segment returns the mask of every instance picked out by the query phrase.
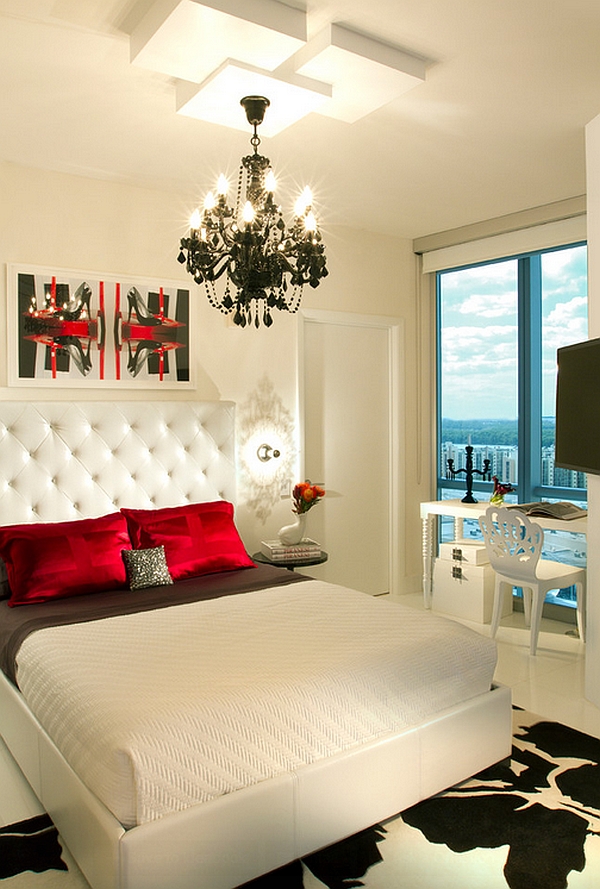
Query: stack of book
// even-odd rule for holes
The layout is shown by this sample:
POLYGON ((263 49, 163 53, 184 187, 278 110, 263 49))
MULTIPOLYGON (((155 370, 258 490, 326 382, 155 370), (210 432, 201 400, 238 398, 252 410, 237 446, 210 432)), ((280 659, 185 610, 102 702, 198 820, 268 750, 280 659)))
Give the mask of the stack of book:
POLYGON ((320 556, 321 552, 321 545, 315 541, 309 538, 303 538, 298 544, 290 545, 282 544, 280 540, 261 541, 261 552, 272 561, 296 561, 309 560, 320 556))

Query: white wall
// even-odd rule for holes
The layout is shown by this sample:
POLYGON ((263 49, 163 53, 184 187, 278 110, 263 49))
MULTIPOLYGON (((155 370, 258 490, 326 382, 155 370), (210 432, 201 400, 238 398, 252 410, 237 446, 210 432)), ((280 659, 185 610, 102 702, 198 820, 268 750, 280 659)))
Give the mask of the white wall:
MULTIPOLYGON (((189 287, 192 282, 176 259, 180 237, 185 233, 191 207, 181 196, 105 181, 0 163, 0 263, 7 263, 182 281, 189 287)), ((407 465, 403 474, 407 479, 406 590, 419 589, 420 563, 419 499, 429 499, 429 475, 421 479, 414 467, 430 460, 417 453, 420 443, 418 418, 429 411, 428 401, 419 402, 421 378, 416 365, 421 351, 420 330, 426 344, 429 336, 428 321, 420 321, 415 286, 415 262, 409 241, 342 228, 324 231, 330 274, 317 290, 305 289, 304 305, 311 308, 399 316, 405 318, 406 344, 407 465)), ((278 312, 272 328, 238 330, 209 305, 203 293, 198 291, 194 363, 196 390, 137 392, 133 390, 8 388, 6 360, 0 360, 0 400, 51 398, 55 400, 151 398, 182 399, 227 399, 243 404, 266 375, 284 406, 297 421, 297 317, 278 312)), ((237 520, 246 545, 252 551, 264 535, 271 535, 289 518, 290 501, 279 502, 264 526, 247 505, 240 485, 237 520)), ((0 280, 0 344, 6 357, 6 279, 0 280)), ((427 346, 422 366, 428 376, 427 346)))
MULTIPOLYGON (((588 474, 588 491, 587 626, 586 651, 586 697, 600 708, 600 477, 588 474)), ((589 337, 600 337, 600 115, 586 127, 587 199, 589 337)))

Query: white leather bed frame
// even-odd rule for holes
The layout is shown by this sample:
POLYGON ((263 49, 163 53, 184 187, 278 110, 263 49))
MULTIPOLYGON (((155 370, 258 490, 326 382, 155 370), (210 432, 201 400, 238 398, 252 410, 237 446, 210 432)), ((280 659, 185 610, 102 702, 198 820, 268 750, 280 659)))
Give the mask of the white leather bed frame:
MULTIPOLYGON (((94 889, 229 889, 387 818, 511 754, 511 703, 509 690, 499 687, 440 714, 426 723, 215 800, 126 830, 81 782, 28 709, 20 694, 3 675, 0 680, 0 733, 94 889)), ((232 403, 151 402, 27 403, 0 402, 0 524, 60 520, 102 515, 122 506, 157 507, 198 500, 235 499, 234 412, 232 403)))

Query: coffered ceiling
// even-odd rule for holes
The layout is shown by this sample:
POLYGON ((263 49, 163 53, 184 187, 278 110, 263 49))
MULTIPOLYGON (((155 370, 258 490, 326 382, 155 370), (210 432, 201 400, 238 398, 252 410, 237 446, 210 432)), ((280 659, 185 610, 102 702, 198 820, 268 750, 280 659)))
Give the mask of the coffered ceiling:
MULTIPOLYGON (((584 124, 600 113, 600 1, 591 0, 309 0, 286 4, 306 12, 308 38, 332 23, 424 61, 425 79, 417 79, 411 88, 351 123, 313 111, 272 137, 263 136, 261 152, 269 156, 279 177, 292 188, 310 182, 323 224, 343 224, 413 238, 585 193, 584 124)), ((178 76, 132 63, 131 36, 155 0, 0 0, 0 160, 178 192, 194 205, 222 170, 234 176, 241 156, 249 151, 249 133, 177 113, 178 76)), ((227 0, 243 9, 245 0, 227 0)))

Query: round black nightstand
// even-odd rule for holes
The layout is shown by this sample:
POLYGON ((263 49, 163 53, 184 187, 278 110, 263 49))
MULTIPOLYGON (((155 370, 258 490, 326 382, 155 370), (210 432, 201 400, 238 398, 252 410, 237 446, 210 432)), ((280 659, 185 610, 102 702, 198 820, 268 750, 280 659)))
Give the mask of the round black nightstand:
POLYGON ((324 563, 328 560, 328 553, 322 550, 319 555, 307 558, 302 558, 279 560, 273 560, 261 552, 257 552, 252 555, 253 561, 284 568, 292 571, 296 568, 306 567, 324 563))

